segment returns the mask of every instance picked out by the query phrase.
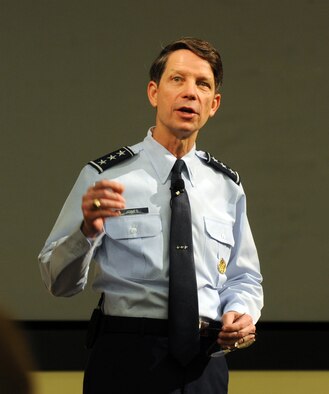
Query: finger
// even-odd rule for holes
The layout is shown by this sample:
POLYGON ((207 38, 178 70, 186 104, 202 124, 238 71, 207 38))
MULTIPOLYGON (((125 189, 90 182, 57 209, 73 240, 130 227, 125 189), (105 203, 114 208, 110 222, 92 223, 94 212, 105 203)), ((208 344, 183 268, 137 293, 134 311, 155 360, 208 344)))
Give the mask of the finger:
POLYGON ((125 204, 125 200, 123 196, 119 193, 115 192, 110 189, 96 189, 92 188, 94 189, 89 190, 85 196, 84 195, 83 200, 91 202, 95 200, 96 199, 101 200, 104 204, 105 200, 122 202, 120 203, 125 204))
POLYGON ((108 189, 101 189, 100 191, 96 191, 96 196, 99 198, 103 198, 109 200, 113 200, 125 203, 125 200, 122 194, 118 193, 108 189))
POLYGON ((235 320, 237 316, 237 313, 233 311, 230 311, 223 314, 221 321, 222 321, 222 325, 223 327, 228 326, 230 326, 235 320))
POLYGON ((96 182, 94 186, 93 185, 94 190, 105 189, 110 189, 115 192, 121 194, 123 193, 124 189, 124 185, 116 181, 110 180, 103 180, 96 182))
POLYGON ((88 206, 90 211, 94 211, 92 212, 97 215, 95 216, 98 217, 107 216, 109 213, 111 217, 113 213, 120 214, 120 209, 124 209, 125 208, 125 204, 124 200, 118 199, 119 200, 104 198, 97 198, 95 199, 91 199, 93 200, 87 202, 86 206, 88 206))
POLYGON ((233 331, 225 331, 221 330, 219 333, 218 337, 224 340, 238 340, 246 336, 247 335, 255 335, 256 329, 254 325, 250 325, 241 330, 233 331))
POLYGON ((223 348, 230 348, 234 346, 234 344, 238 341, 235 339, 230 340, 226 339, 224 340, 225 339, 218 338, 217 341, 218 344, 223 348))
POLYGON ((239 314, 235 319, 233 323, 229 324, 223 324, 222 329, 222 330, 226 332, 230 332, 241 331, 247 329, 247 327, 251 327, 249 328, 249 332, 250 330, 253 325, 252 318, 250 315, 244 314, 239 314))
POLYGON ((222 338, 218 337, 217 343, 223 348, 239 347, 240 348, 247 347, 253 344, 256 340, 256 333, 249 333, 240 338, 236 337, 226 338, 222 338))
POLYGON ((226 333, 221 332, 220 334, 219 332, 218 339, 219 343, 222 344, 230 345, 230 346, 235 343, 235 342, 240 340, 243 336, 238 333, 239 332, 226 333))
POLYGON ((106 189, 101 189, 97 191, 91 189, 82 197, 82 207, 83 211, 99 211, 103 209, 125 209, 125 200, 121 194, 110 191, 106 189))
POLYGON ((239 324, 235 324, 227 330, 224 329, 224 326, 220 331, 218 336, 222 341, 229 342, 235 341, 239 340, 247 335, 251 335, 256 333, 256 328, 254 324, 250 324, 246 326, 240 326, 239 324), (231 332, 232 327, 236 329, 232 331, 231 332))
POLYGON ((248 334, 244 336, 238 340, 238 344, 241 345, 251 343, 255 341, 256 341, 256 333, 248 333, 248 334))

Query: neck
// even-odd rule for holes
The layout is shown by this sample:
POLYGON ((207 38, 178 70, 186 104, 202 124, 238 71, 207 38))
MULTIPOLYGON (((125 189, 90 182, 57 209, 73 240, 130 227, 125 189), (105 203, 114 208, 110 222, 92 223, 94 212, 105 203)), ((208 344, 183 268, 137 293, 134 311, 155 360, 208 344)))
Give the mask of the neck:
POLYGON ((152 131, 152 135, 155 140, 163 146, 178 159, 181 158, 189 152, 193 147, 195 143, 197 135, 197 132, 187 137, 185 136, 182 137, 178 135, 172 134, 167 134, 160 132, 156 126, 152 131))

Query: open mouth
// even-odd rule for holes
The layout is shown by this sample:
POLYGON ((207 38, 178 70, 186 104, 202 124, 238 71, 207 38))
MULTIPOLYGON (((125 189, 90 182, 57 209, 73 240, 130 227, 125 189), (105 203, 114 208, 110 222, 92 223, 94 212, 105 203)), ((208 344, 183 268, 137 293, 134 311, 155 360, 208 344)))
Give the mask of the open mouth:
POLYGON ((193 108, 189 107, 182 107, 177 109, 179 110, 177 111, 189 114, 196 114, 196 112, 193 108))

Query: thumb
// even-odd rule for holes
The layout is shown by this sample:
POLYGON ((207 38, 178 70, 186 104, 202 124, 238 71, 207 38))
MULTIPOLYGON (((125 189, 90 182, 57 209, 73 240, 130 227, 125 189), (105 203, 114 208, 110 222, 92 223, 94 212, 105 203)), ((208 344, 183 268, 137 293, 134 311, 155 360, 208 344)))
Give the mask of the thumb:
POLYGON ((230 325, 234 322, 236 313, 234 311, 230 311, 226 313, 222 316, 222 327, 224 330, 226 326, 230 325))

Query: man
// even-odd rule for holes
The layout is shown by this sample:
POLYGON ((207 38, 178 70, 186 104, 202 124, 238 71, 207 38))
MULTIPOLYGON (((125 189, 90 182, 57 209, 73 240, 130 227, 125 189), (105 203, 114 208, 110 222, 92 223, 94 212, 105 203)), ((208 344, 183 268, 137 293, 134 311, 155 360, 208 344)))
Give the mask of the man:
POLYGON ((225 357, 211 357, 221 348, 225 351, 252 343, 255 339, 255 324, 259 317, 263 302, 258 257, 247 219, 245 195, 236 172, 204 152, 196 150, 195 145, 198 133, 210 117, 214 116, 220 105, 219 87, 222 81, 222 66, 219 53, 207 42, 191 38, 183 38, 165 47, 151 67, 147 92, 150 103, 156 110, 156 121, 144 141, 136 145, 122 148, 89 163, 82 171, 68 198, 39 258, 43 280, 50 291, 56 296, 70 296, 82 291, 86 283, 91 259, 96 260, 96 276, 93 283, 94 289, 105 295, 100 304, 103 313, 101 329, 91 352, 85 374, 84 393, 187 393, 218 394, 227 392, 228 375, 225 357))

